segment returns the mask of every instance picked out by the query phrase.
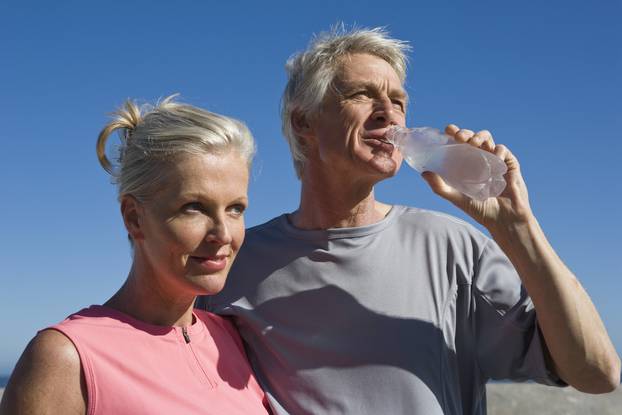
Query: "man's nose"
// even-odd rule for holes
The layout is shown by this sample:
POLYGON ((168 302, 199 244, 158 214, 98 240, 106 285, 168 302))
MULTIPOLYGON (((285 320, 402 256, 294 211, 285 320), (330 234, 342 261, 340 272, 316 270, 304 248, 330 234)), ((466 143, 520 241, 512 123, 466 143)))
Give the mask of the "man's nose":
POLYGON ((374 108, 372 115, 372 119, 377 122, 383 125, 398 125, 398 114, 392 103, 390 99, 384 99, 384 100, 377 102, 374 108))

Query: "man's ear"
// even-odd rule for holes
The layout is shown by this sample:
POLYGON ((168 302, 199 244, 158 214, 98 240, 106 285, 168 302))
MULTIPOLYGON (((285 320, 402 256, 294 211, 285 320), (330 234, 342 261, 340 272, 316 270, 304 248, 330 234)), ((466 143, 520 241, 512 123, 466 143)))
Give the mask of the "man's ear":
POLYGON ((308 140, 314 137, 315 133, 309 119, 305 114, 300 111, 294 110, 291 115, 292 126, 296 136, 301 137, 308 140))
POLYGON ((131 239, 134 241, 144 239, 144 236, 142 228, 143 220, 143 213, 144 209, 141 203, 132 195, 124 195, 121 200, 121 212, 125 226, 131 239))

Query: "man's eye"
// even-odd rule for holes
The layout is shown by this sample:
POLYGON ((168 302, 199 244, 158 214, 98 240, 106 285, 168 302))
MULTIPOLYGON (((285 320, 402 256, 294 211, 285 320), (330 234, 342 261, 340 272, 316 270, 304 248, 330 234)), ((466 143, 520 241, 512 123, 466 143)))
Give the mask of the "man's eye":
POLYGON ((357 91, 351 94, 350 93, 350 98, 356 98, 369 97, 369 92, 365 90, 360 90, 362 91, 357 91))
POLYGON ((404 102, 397 100, 393 100, 393 106, 397 109, 403 112, 405 110, 405 106, 404 102))

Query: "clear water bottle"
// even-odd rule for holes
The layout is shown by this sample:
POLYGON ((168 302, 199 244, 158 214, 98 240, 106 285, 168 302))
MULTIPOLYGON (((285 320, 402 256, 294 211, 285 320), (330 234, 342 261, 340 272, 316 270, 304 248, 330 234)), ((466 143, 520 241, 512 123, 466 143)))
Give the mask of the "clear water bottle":
POLYGON ((507 171, 507 167, 503 160, 489 152, 464 143, 458 143, 451 137, 434 128, 426 127, 409 129, 401 127, 394 127, 387 132, 386 137, 388 141, 395 145, 409 165, 418 172, 431 171, 441 175, 446 183, 466 195, 477 200, 484 200, 490 197, 496 197, 502 193, 506 186, 503 176, 507 171))

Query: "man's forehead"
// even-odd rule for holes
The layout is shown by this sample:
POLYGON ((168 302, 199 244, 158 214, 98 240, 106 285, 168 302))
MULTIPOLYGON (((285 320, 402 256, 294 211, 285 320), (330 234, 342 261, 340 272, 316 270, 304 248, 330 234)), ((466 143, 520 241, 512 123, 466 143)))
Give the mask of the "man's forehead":
POLYGON ((392 92, 406 95, 403 84, 394 68, 386 61, 382 58, 367 54, 363 55, 347 55, 342 58, 333 80, 333 85, 344 89, 355 87, 367 87, 369 88, 378 87, 386 83, 388 78, 392 92), (357 59, 361 57, 366 60, 357 59))

